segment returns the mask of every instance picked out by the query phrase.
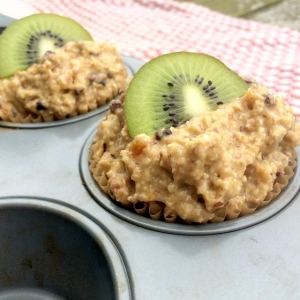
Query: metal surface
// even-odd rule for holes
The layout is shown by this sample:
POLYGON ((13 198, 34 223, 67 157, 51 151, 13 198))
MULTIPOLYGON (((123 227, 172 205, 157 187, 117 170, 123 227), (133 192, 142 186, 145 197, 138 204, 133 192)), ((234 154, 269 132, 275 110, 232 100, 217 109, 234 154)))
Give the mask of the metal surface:
MULTIPOLYGON (((300 299, 300 237, 299 233, 300 223, 300 209, 299 192, 282 210, 258 224, 239 230, 220 234, 198 235, 167 234, 136 225, 113 214, 93 199, 83 184, 80 173, 80 155, 88 139, 94 132, 105 112, 99 114, 74 123, 54 127, 31 129, 18 129, 0 127, 0 197, 5 198, 7 203, 14 200, 6 198, 14 196, 21 198, 30 197, 37 199, 47 198, 47 203, 67 208, 71 205, 80 211, 80 215, 94 223, 107 234, 116 246, 124 262, 131 285, 133 300, 197 300, 207 298, 211 300, 220 299, 274 299, 300 299)), ((126 58, 127 63, 135 72, 143 63, 133 58, 126 58)), ((300 180, 296 179, 293 183, 297 191, 300 180)), ((4 254, 0 246, 0 255, 4 254)))
POLYGON ((271 299, 298 299, 300 295, 299 279, 300 269, 300 257, 299 253, 300 241, 299 233, 300 221, 300 203, 298 194, 285 208, 272 217, 256 225, 238 231, 214 235, 196 236, 175 235, 149 230, 126 221, 109 212, 93 199, 84 186, 80 176, 79 164, 81 151, 87 139, 94 132, 105 112, 97 116, 78 122, 62 126, 31 130, 27 129, 16 130, 8 128, 0 128, 0 187, 0 196, 8 197, 16 195, 57 199, 66 205, 72 204, 101 222, 101 226, 109 235, 117 246, 125 262, 128 273, 132 280, 133 294, 136 300, 201 299, 202 294, 209 295, 209 299, 259 299, 269 292, 271 299))
POLYGON ((64 299, 52 293, 46 292, 45 291, 41 289, 20 288, 15 288, 11 289, 8 289, 1 292, 0 293, 0 300, 64 300, 64 299))

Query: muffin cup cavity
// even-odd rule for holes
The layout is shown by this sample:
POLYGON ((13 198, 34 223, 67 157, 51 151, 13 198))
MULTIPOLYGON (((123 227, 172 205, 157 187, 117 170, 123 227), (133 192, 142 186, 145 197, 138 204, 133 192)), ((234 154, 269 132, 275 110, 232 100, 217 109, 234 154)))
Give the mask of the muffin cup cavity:
POLYGON ((131 299, 131 293, 128 279, 123 261, 116 247, 104 230, 85 215, 52 199, 44 199, 15 197, 17 198, 0 198, 0 228, 1 232, 0 239, 0 299, 72 299, 76 300, 85 299, 131 299))
POLYGON ((103 192, 97 182, 96 182, 90 169, 94 167, 96 162, 89 163, 89 150, 96 134, 96 130, 94 130, 87 140, 82 150, 80 160, 80 172, 84 185, 93 198, 103 207, 108 211, 126 221, 145 228, 157 231, 176 234, 189 235, 208 235, 229 232, 239 230, 263 222, 278 213, 288 205, 295 197, 299 191, 300 173, 297 163, 299 156, 299 148, 295 148, 294 159, 286 170, 284 174, 280 174, 275 182, 273 191, 269 193, 263 204, 250 203, 241 207, 234 204, 226 212, 226 209, 220 210, 212 220, 206 224, 193 224, 179 220, 176 214, 168 211, 164 212, 163 207, 159 202, 141 203, 137 203, 128 207, 123 207, 103 192))
MULTIPOLYGON (((17 115, 11 117, 11 122, 7 121, 0 120, 0 127, 14 128, 23 129, 36 129, 52 127, 65 125, 70 124, 84 120, 92 117, 99 114, 104 111, 108 109, 109 104, 105 104, 95 109, 82 114, 78 112, 74 112, 70 117, 65 119, 52 121, 43 122, 41 116, 37 116, 35 117, 31 114, 26 115, 24 116, 20 114, 15 114, 17 115)), ((130 59, 122 55, 127 72, 127 76, 133 76, 135 72, 130 65, 130 59)))

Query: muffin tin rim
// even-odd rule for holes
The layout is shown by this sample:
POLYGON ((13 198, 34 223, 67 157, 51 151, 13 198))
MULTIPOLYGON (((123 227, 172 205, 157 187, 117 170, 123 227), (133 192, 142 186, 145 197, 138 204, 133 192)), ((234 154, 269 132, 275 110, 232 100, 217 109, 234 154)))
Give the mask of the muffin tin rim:
POLYGON ((124 255, 119 247, 115 242, 115 239, 102 223, 93 216, 77 207, 59 200, 45 197, 35 196, 28 196, 17 195, 13 196, 0 196, 0 209, 32 209, 56 215, 74 223, 87 233, 97 244, 103 253, 109 266, 113 280, 115 295, 117 300, 132 300, 132 281, 127 270, 128 268, 124 255), (118 292, 120 288, 123 292, 118 292), (125 283, 126 289, 123 288, 125 283))
POLYGON ((92 111, 82 114, 66 119, 59 120, 47 122, 29 123, 16 123, 5 121, 0 120, 0 127, 19 129, 42 129, 51 127, 55 127, 62 126, 70 124, 84 120, 95 116, 103 112, 109 108, 108 104, 104 104, 104 105, 92 111))

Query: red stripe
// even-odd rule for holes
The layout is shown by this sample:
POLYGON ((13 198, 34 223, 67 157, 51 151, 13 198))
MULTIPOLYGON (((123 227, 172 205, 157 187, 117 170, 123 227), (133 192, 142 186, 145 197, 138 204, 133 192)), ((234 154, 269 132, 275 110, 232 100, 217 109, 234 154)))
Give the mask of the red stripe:
POLYGON ((194 51, 207 53, 215 56, 224 61, 229 67, 242 74, 249 75, 257 78, 261 84, 267 85, 272 92, 285 94, 288 102, 292 105, 300 117, 300 61, 299 57, 300 49, 300 33, 290 29, 278 27, 247 20, 229 17, 195 4, 166 0, 87 0, 83 1, 75 0, 48 1, 38 0, 23 0, 24 4, 31 8, 33 12, 50 12, 68 16, 76 20, 89 30, 96 40, 104 40, 117 46, 122 53, 146 61, 160 54, 176 51, 194 51))

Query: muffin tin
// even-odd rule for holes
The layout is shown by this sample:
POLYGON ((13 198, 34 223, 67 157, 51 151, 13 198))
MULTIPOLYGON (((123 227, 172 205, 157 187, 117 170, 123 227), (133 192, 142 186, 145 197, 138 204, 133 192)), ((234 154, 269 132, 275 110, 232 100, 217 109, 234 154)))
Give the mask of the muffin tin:
POLYGON ((132 300, 129 282, 123 261, 116 247, 104 230, 90 218, 68 206, 59 204, 54 199, 34 198, 13 198, 0 199, 0 243, 1 247, 0 264, 0 278, 1 286, 0 299, 44 299, 72 299, 76 300, 87 299, 103 300, 112 299, 132 300))
MULTIPOLYGON (((13 124, 0 121, 0 299, 141 299, 145 300, 188 299, 264 299, 267 294, 269 299, 298 299, 300 295, 300 258, 299 253, 300 235, 299 167, 295 171, 295 175, 287 187, 275 201, 253 214, 236 220, 215 224, 196 225, 172 224, 148 219, 118 206, 99 190, 88 169, 87 154, 98 125, 107 112, 106 106, 89 114, 62 121, 39 124, 13 124)), ((140 61, 123 55, 128 71, 134 74, 144 63, 140 61)))

